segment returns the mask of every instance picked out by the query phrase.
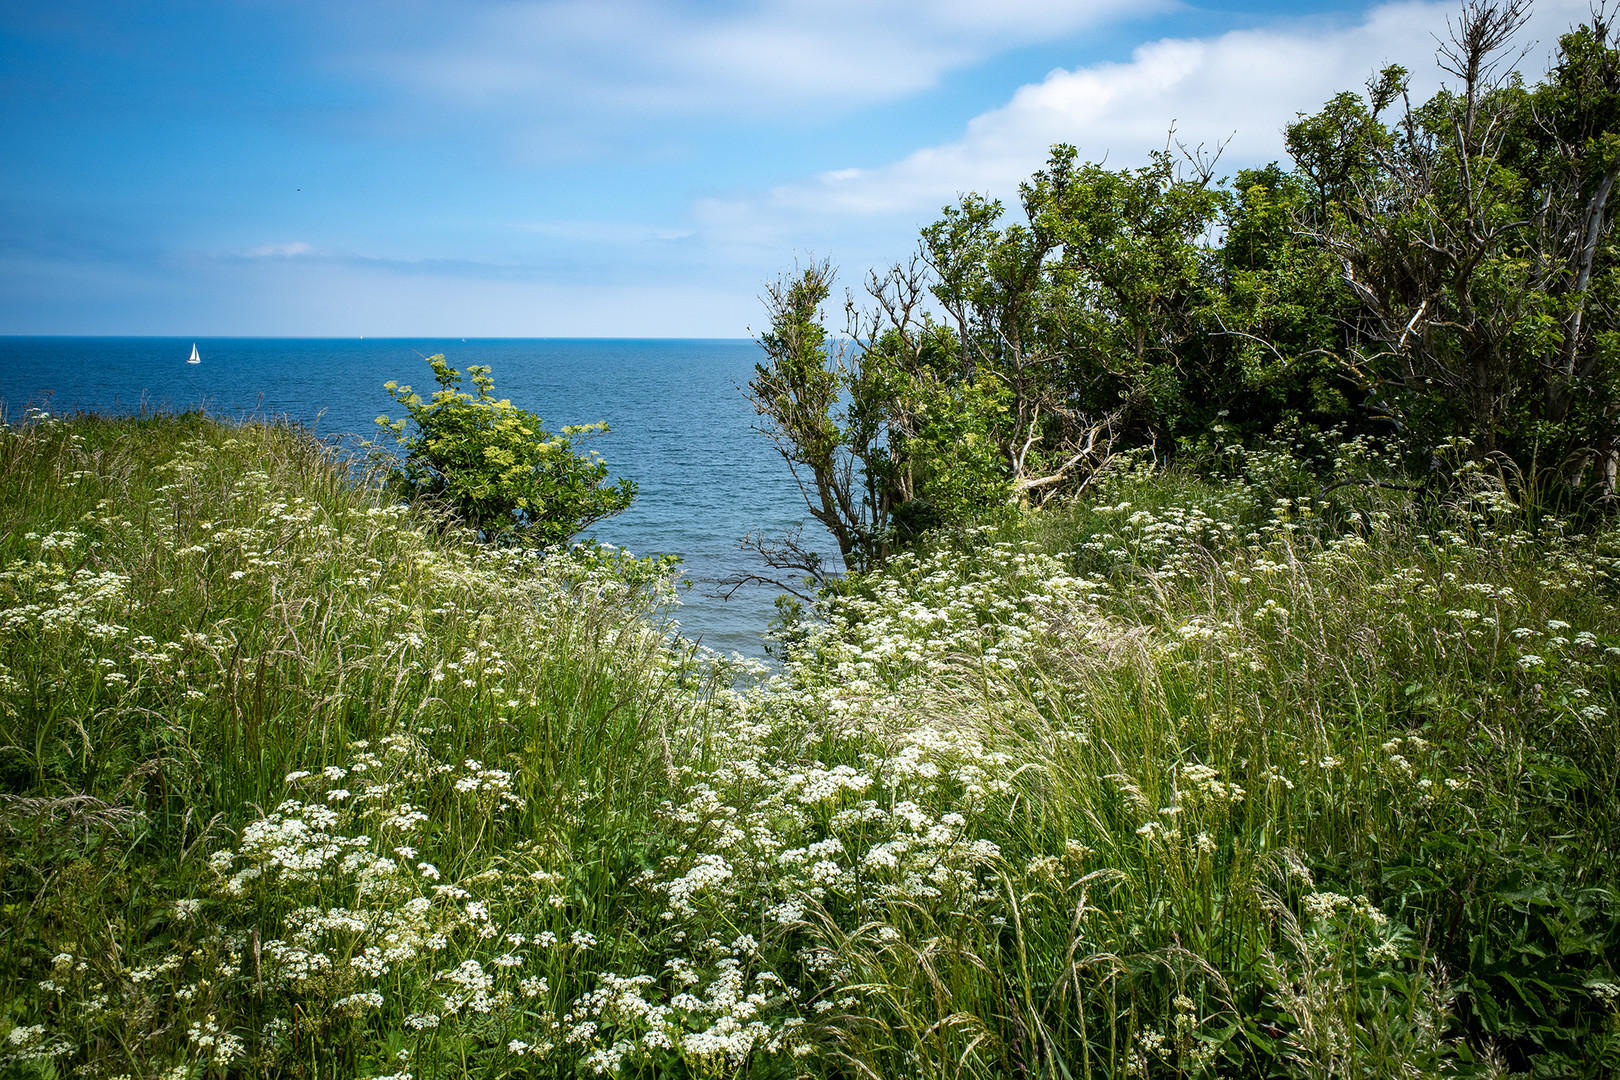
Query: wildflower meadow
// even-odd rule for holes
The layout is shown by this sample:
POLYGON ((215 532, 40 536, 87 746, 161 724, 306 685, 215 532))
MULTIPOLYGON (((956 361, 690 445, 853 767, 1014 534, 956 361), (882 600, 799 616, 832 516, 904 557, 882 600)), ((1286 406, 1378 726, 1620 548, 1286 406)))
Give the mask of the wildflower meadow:
POLYGON ((1533 478, 1505 476, 1454 442, 1454 482, 1441 491, 1400 483, 1388 451, 1371 438, 1205 447, 1197 461, 1163 469, 1142 452, 1118 454, 1077 498, 928 540, 837 586, 775 631, 775 667, 707 653, 672 633, 674 565, 588 544, 547 552, 490 546, 425 505, 403 505, 357 463, 292 426, 179 416, 57 418, 38 412, 0 431, 0 1075, 37 1078, 374 1077, 1225 1077, 1614 1076, 1620 1069, 1620 728, 1620 534, 1604 516, 1562 517, 1535 502, 1533 478))

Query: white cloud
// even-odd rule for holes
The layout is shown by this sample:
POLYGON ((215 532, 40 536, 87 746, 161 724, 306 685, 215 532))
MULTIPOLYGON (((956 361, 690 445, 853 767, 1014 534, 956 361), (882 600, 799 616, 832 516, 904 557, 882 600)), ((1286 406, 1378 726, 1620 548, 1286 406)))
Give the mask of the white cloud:
MULTIPOLYGON (((843 222, 846 237, 878 226, 885 219, 904 219, 913 227, 968 190, 1014 200, 1018 183, 1043 164, 1052 143, 1076 144, 1083 158, 1122 166, 1144 162, 1149 151, 1163 146, 1173 120, 1180 140, 1211 145, 1231 136, 1222 168, 1261 164, 1285 157, 1282 130, 1299 112, 1311 112, 1339 90, 1360 88, 1374 71, 1394 62, 1412 69, 1414 94, 1427 94, 1437 87, 1434 49, 1457 5, 1447 2, 1399 2, 1372 7, 1355 26, 1307 25, 1230 32, 1210 39, 1167 39, 1139 46, 1128 61, 1052 72, 1041 82, 1020 87, 1007 104, 971 119, 959 139, 920 149, 875 169, 839 168, 765 192, 699 202, 694 212, 713 240, 747 246, 795 241, 810 220, 830 235, 833 222, 843 222)), ((1538 42, 1522 65, 1529 78, 1544 70, 1559 35, 1587 15, 1585 0, 1543 0, 1520 40, 1538 42)))
POLYGON ((288 258, 312 254, 314 249, 308 243, 301 241, 280 243, 273 243, 256 246, 243 252, 244 257, 255 259, 264 258, 288 258))
POLYGON ((1050 39, 1123 17, 1139 17, 1174 8, 1178 0, 887 0, 764 0, 732 5, 676 4, 654 0, 504 0, 498 3, 456 7, 457 17, 449 19, 430 7, 440 24, 432 42, 372 51, 364 62, 369 69, 433 97, 475 107, 528 108, 542 115, 599 111, 621 114, 717 113, 762 116, 888 100, 933 86, 944 73, 1014 47, 1050 39))

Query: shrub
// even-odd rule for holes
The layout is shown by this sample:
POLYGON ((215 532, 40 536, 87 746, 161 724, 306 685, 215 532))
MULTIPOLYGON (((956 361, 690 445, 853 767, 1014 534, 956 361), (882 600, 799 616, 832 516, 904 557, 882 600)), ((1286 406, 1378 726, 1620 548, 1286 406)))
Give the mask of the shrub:
POLYGON ((461 374, 439 355, 427 358, 440 388, 429 401, 391 380, 384 386, 410 415, 394 422, 381 415, 376 422, 393 433, 405 455, 394 475, 409 495, 440 498, 461 518, 489 540, 543 546, 564 543, 592 523, 625 511, 634 500, 637 485, 621 476, 616 485, 606 485, 607 465, 594 453, 577 453, 575 444, 608 431, 606 423, 565 426, 557 436, 549 433, 538 416, 494 396, 489 366, 476 364, 467 369, 477 396, 460 391, 461 374), (416 432, 406 435, 406 423, 415 422, 416 432))

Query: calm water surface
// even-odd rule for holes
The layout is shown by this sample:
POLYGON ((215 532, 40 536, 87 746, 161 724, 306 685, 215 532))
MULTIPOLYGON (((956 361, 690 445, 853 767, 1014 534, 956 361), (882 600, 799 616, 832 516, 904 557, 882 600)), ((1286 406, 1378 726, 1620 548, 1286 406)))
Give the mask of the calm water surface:
POLYGON ((425 397, 436 387, 424 358, 440 352, 454 368, 490 364, 497 394, 539 414, 553 430, 567 424, 607 421, 612 431, 587 444, 606 460, 613 474, 636 480, 641 492, 631 511, 599 524, 587 534, 639 554, 680 554, 693 584, 678 615, 684 633, 720 651, 762 656, 760 636, 773 613, 774 590, 747 588, 725 603, 705 596, 703 581, 750 564, 736 541, 756 529, 775 535, 805 524, 806 536, 819 535, 771 441, 751 428, 756 417, 739 389, 752 374, 759 348, 748 340, 374 339, 196 339, 202 363, 187 365, 192 339, 134 338, 0 337, 0 399, 14 420, 30 405, 57 412, 205 408, 225 416, 291 417, 324 436, 375 435, 375 417, 403 412, 382 388, 388 379, 411 385, 425 397))

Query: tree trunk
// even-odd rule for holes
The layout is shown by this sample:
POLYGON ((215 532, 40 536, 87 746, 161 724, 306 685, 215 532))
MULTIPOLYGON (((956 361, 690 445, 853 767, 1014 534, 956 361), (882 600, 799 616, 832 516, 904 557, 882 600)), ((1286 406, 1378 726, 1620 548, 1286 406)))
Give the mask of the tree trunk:
POLYGON ((1604 226, 1607 199, 1620 173, 1620 161, 1617 161, 1604 176, 1588 204, 1582 245, 1576 256, 1577 274, 1572 291, 1576 297, 1566 324, 1563 346, 1557 369, 1547 389, 1547 418, 1554 423, 1562 421, 1567 413, 1570 400, 1570 384, 1574 377, 1586 297, 1599 240, 1604 226))

